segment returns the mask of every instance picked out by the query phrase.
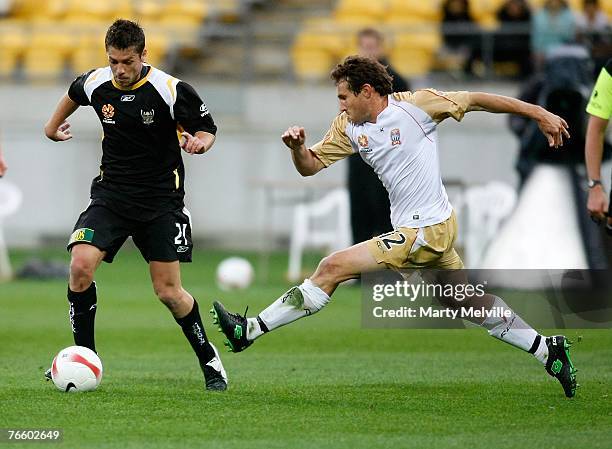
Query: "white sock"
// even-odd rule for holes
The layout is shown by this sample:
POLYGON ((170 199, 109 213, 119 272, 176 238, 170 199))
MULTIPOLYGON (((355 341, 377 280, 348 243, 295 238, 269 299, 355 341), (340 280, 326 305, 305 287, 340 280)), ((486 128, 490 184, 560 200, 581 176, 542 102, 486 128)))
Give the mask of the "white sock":
MULTIPOLYGON (((314 314, 324 307, 330 300, 329 296, 309 279, 305 279, 300 286, 292 288, 259 314, 259 318, 269 331, 290 323, 300 318, 314 314)), ((257 318, 248 318, 247 335, 247 340, 253 340, 261 336, 264 332, 257 318)))
POLYGON ((499 308, 510 312, 509 318, 494 316, 496 317, 487 317, 482 324, 488 331, 489 335, 533 354, 539 360, 545 364, 548 356, 548 349, 545 343, 545 337, 540 335, 532 328, 518 315, 500 298, 496 296, 492 308, 499 308), (538 345, 534 348, 536 342, 538 345))

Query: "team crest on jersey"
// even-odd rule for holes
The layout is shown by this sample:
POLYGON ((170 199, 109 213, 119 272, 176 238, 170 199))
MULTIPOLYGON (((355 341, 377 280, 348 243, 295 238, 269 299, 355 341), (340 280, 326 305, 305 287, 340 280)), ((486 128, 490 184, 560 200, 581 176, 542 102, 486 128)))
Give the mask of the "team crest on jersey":
POLYGON ((391 130, 390 135, 391 141, 393 146, 402 144, 401 143, 400 136, 400 131, 398 128, 394 128, 396 129, 391 130))
POLYGON ((101 111, 104 118, 103 117, 103 122, 106 123, 111 124, 115 124, 115 121, 111 119, 114 117, 115 112, 114 107, 110 104, 105 104, 104 106, 103 104, 101 111))
POLYGON ((363 134, 360 134, 358 138, 359 151, 362 152, 370 152, 371 150, 369 147, 369 143, 367 135, 363 134))
POLYGON ((141 115, 143 124, 147 125, 151 125, 153 123, 154 119, 154 109, 149 110, 151 111, 145 111, 141 110, 141 115))

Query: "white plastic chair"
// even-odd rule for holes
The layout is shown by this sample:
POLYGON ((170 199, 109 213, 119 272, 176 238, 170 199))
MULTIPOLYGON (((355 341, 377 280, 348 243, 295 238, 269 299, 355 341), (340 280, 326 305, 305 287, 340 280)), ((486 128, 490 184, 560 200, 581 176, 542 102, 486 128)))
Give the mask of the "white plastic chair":
POLYGON ((464 196, 464 204, 467 209, 467 234, 465 238, 466 267, 471 268, 479 268, 483 260, 486 250, 490 243, 496 236, 504 221, 513 211, 517 202, 517 194, 511 186, 501 182, 494 181, 482 186, 474 186, 467 189, 464 196))
POLYGON ((11 278, 13 273, 8 255, 8 251, 4 237, 3 228, 3 219, 15 213, 20 207, 22 200, 22 194, 18 187, 6 180, 0 180, 0 280, 7 280, 11 278))
POLYGON ((298 204, 294 210, 293 227, 291 236, 290 247, 288 277, 293 283, 301 278, 302 256, 305 248, 325 248, 330 252, 346 248, 351 244, 350 213, 349 195, 346 189, 336 189, 320 199, 307 204, 298 204), (333 225, 326 229, 315 229, 316 220, 326 216, 335 219, 333 225))

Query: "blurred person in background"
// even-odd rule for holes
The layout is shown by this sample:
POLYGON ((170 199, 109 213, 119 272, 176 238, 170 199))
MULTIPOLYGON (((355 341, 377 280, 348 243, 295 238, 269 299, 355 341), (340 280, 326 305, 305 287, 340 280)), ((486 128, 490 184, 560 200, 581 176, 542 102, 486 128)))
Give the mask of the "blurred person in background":
MULTIPOLYGON (((390 219, 390 204, 387 192, 380 180, 369 165, 365 163, 359 155, 355 154, 348 158, 348 186, 350 198, 351 220, 353 239, 355 243, 367 240, 374 236, 392 230, 392 225, 390 219)), ((405 79, 391 67, 385 56, 384 49, 384 37, 380 32, 372 28, 367 28, 360 31, 357 35, 359 54, 377 60, 386 67, 387 71, 393 78, 393 92, 404 92, 410 90, 409 85, 405 79)))
POLYGON ((579 41, 590 49, 593 60, 595 65, 594 70, 594 77, 598 75, 605 65, 612 52, 612 38, 611 40, 612 29, 610 28, 609 19, 605 12, 601 9, 599 0, 584 0, 583 5, 583 11, 577 15, 576 19, 577 27, 577 33, 579 41))
POLYGON ((576 24, 579 32, 592 32, 599 33, 606 32, 609 26, 609 21, 607 15, 601 8, 598 0, 583 0, 583 10, 576 16, 576 24))
POLYGON ((478 26, 470 13, 468 0, 446 0, 442 6, 443 17, 442 20, 442 31, 444 43, 444 51, 461 58, 464 73, 469 74, 473 73, 472 68, 472 64, 479 53, 480 55, 480 40, 477 32, 478 26))
POLYGON ((530 30, 531 14, 530 7, 525 0, 506 0, 497 12, 496 17, 500 24, 499 29, 494 38, 494 60, 502 62, 510 61, 516 63, 519 67, 519 73, 521 77, 527 77, 531 72, 530 30))
POLYGON ((567 43, 575 41, 576 37, 576 21, 573 13, 565 0, 547 0, 542 8, 533 16, 532 27, 531 42, 534 59, 535 68, 538 70, 542 68, 546 53, 558 46, 567 43))
POLYGON ((592 92, 590 100, 586 110, 589 115, 585 148, 585 157, 587 169, 588 183, 589 190, 587 204, 588 211, 592 218, 598 222, 605 220, 607 212, 607 231, 612 233, 612 201, 609 201, 601 181, 601 165, 604 152, 605 133, 612 113, 612 58, 601 71, 596 84, 592 92))

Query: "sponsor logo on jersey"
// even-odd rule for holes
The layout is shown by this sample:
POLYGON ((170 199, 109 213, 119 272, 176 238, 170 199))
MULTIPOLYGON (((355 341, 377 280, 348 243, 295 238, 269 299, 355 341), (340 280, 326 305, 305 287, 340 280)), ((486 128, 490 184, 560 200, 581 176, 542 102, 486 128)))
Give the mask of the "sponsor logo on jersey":
POLYGON ((390 135, 391 141, 393 146, 399 145, 401 144, 400 135, 400 131, 398 128, 394 128, 396 129, 391 130, 390 135))
POLYGON ((120 99, 121 102, 130 102, 134 100, 135 99, 135 95, 122 95, 120 99))
POLYGON ((209 114, 209 111, 207 107, 203 102, 202 105, 200 107, 201 116, 204 117, 204 116, 209 114))
POLYGON ((104 106, 103 104, 101 111, 104 118, 102 119, 103 123, 114 124, 115 124, 115 121, 111 119, 114 117, 115 112, 114 107, 110 104, 105 104, 104 106))
POLYGON ((359 151, 367 153, 372 151, 370 147, 369 149, 369 144, 367 135, 363 134, 361 134, 358 138, 359 151))
POLYGON ((184 253, 188 251, 189 249, 189 247, 185 246, 179 246, 177 249, 177 253, 184 253))
POLYGON ((154 118, 154 109, 149 110, 151 111, 145 111, 141 110, 141 115, 143 124, 148 125, 149 125, 153 124, 154 118))

